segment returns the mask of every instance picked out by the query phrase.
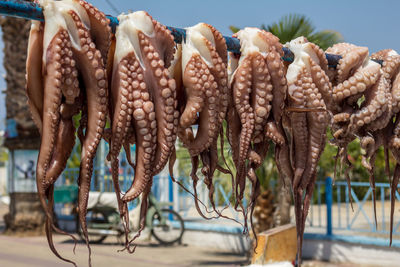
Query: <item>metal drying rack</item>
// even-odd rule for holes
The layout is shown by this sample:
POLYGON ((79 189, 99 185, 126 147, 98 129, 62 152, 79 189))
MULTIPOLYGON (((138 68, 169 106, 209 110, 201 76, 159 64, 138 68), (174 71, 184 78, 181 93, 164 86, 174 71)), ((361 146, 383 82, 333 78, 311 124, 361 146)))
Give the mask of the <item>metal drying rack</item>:
MULTIPOLYGON (((42 8, 36 3, 19 0, 0 0, 0 15, 16 17, 34 20, 44 21, 44 18, 42 8)), ((240 43, 238 39, 230 37, 224 36, 227 46, 228 51, 240 54, 240 43)), ((167 27, 171 32, 174 37, 176 43, 181 43, 184 38, 186 37, 186 33, 184 29, 167 26, 167 27)), ((328 65, 332 66, 336 66, 338 62, 341 58, 341 56, 332 54, 325 54, 328 61, 328 65)), ((294 55, 289 49, 284 47, 283 49, 284 53, 282 59, 289 62, 293 62, 294 55)), ((107 15, 107 18, 110 19, 110 25, 114 32, 119 22, 117 18, 109 15, 107 15)))
MULTIPOLYGON (((31 2, 20 0, 0 0, 0 15, 16 17, 34 20, 44 21, 43 11, 39 4, 31 2)), ((227 46, 228 51, 239 54, 240 52, 240 41, 236 38, 224 36, 227 46)), ((174 37, 176 43, 181 43, 186 37, 186 33, 185 29, 178 28, 167 26, 167 27, 171 32, 174 37)), ((339 55, 331 54, 325 53, 326 57, 328 61, 328 65, 335 68, 342 56, 339 55)), ((292 62, 294 58, 294 54, 287 48, 283 47, 284 56, 282 57, 283 61, 292 62)), ((119 22, 117 18, 109 15, 107 15, 107 18, 110 19, 110 25, 114 32, 119 22)), ((382 60, 373 60, 381 64, 382 64, 382 60)))

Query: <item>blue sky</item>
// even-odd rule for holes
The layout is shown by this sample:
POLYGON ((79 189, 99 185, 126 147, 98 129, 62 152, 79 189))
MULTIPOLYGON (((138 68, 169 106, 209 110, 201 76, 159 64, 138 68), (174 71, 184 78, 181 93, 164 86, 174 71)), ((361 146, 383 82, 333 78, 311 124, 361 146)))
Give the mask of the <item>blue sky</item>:
MULTIPOLYGON (((347 42, 369 47, 371 52, 387 48, 392 48, 400 52, 400 22, 399 17, 400 1, 352 1, 348 0, 326 1, 296 1, 292 0, 278 1, 235 1, 215 0, 179 1, 175 0, 157 1, 108 0, 121 12, 144 10, 150 13, 156 19, 167 26, 184 27, 193 25, 199 22, 205 22, 213 25, 225 35, 230 35, 229 26, 234 25, 241 28, 247 26, 258 26, 276 21, 284 15, 290 13, 306 14, 319 31, 326 29, 339 31, 347 42)), ((90 2, 109 15, 119 15, 107 4, 107 0, 91 0, 90 2)), ((5 106, 4 101, 4 94, 0 94, 0 129, 4 129, 5 106)), ((4 79, 3 55, 0 51, 0 90, 4 91, 6 87, 4 79)), ((3 50, 3 45, 0 41, 0 49, 3 50)))

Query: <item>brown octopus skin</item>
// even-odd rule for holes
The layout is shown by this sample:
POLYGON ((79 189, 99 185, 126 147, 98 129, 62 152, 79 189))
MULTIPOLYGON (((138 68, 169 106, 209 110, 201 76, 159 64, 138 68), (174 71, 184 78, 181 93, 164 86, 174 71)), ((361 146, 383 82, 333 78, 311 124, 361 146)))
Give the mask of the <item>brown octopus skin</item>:
MULTIPOLYGON (((119 184, 119 161, 118 156, 131 124, 132 116, 132 100, 130 96, 132 93, 132 86, 126 83, 128 70, 127 61, 125 65, 120 61, 114 68, 110 90, 111 91, 110 95, 112 104, 111 106, 110 113, 112 128, 110 143, 110 157, 112 168, 112 177, 117 199, 120 215, 123 219, 125 228, 129 226, 129 221, 127 205, 122 203, 121 196, 121 192, 119 184)), ((128 152, 127 156, 131 154, 128 152)))
MULTIPOLYGON (((400 63, 400 57, 394 50, 386 49, 371 55, 372 58, 383 60, 381 72, 382 74, 381 80, 382 86, 385 86, 388 109, 378 119, 367 126, 365 130, 370 135, 363 136, 360 143, 361 147, 367 152, 362 157, 362 164, 370 172, 370 182, 373 193, 375 221, 377 221, 376 216, 376 200, 374 171, 376 154, 379 148, 383 146, 386 152, 389 148, 396 161, 398 160, 398 150, 395 146, 394 139, 393 137, 396 136, 396 127, 398 124, 398 119, 393 126, 393 120, 397 113, 396 86, 396 82, 399 71, 400 63)), ((391 185, 391 192, 392 196, 391 207, 391 222, 390 243, 392 240, 394 199, 395 199, 393 188, 397 188, 399 173, 398 163, 397 161, 394 173, 393 183, 391 185)), ((391 171, 387 171, 389 176, 391 171)), ((386 162, 387 166, 388 168, 388 162, 386 162)))
POLYGON ((292 155, 294 171, 292 185, 295 203, 295 208, 298 242, 298 261, 301 262, 301 251, 305 222, 310 204, 315 182, 317 165, 324 148, 326 131, 329 121, 325 103, 321 92, 327 94, 330 90, 330 84, 326 77, 324 70, 328 69, 326 60, 321 61, 313 55, 322 54, 321 50, 315 45, 310 46, 308 42, 305 38, 300 37, 290 42, 288 45, 295 55, 294 63, 289 66, 287 74, 289 94, 289 108, 299 109, 304 108, 312 110, 322 110, 304 113, 297 111, 292 112, 289 116, 291 125, 293 144, 290 148, 292 155), (303 201, 303 193, 305 190, 305 197, 303 201))
POLYGON ((208 24, 200 23, 187 29, 187 42, 183 44, 182 49, 183 57, 188 58, 183 71, 183 84, 186 89, 187 100, 180 121, 180 128, 184 128, 179 132, 184 133, 186 127, 190 127, 186 122, 185 114, 190 118, 197 118, 198 126, 198 131, 193 141, 189 142, 185 142, 185 138, 183 137, 184 146, 189 150, 191 157, 197 156, 202 152, 207 150, 217 137, 220 132, 221 125, 224 118, 228 103, 227 99, 228 95, 227 85, 226 58, 226 47, 225 42, 221 34, 208 24), (203 106, 198 106, 197 103, 192 103, 190 95, 198 94, 196 93, 201 92, 203 106), (205 58, 209 57, 210 62, 205 62, 205 58), (196 46, 204 47, 200 50, 196 46), (199 112, 198 119, 196 113, 199 112), (207 31, 209 34, 202 33, 207 31), (214 40, 212 44, 211 39, 214 40))
POLYGON ((334 85, 332 97, 335 102, 341 102, 344 98, 364 92, 369 87, 375 83, 378 77, 371 78, 371 73, 379 73, 379 67, 377 64, 373 64, 365 68, 362 66, 368 55, 368 49, 365 47, 360 47, 346 43, 339 43, 327 49, 326 52, 341 55, 342 57, 335 72, 335 78, 331 80, 334 85), (350 79, 349 77, 354 77, 350 79))
POLYGON ((278 142, 282 142, 282 136, 275 136, 277 133, 275 124, 279 122, 283 113, 284 103, 286 96, 287 85, 285 75, 285 68, 281 59, 282 53, 282 46, 279 42, 279 39, 270 33, 253 28, 246 28, 234 35, 243 41, 242 54, 238 65, 235 58, 231 56, 232 71, 235 70, 231 80, 233 95, 232 95, 236 110, 240 118, 241 128, 237 165, 238 174, 236 179, 238 199, 242 199, 246 176, 248 176, 254 187, 255 180, 253 175, 255 170, 255 166, 259 166, 258 162, 264 159, 249 147, 253 142, 255 147, 259 142, 265 145, 265 138, 278 142), (251 164, 249 176, 247 173, 247 169, 251 164), (246 158, 249 157, 249 163, 246 167, 246 158))
POLYGON ((32 22, 29 38, 28 49, 26 64, 26 90, 28 98, 28 104, 33 120, 38 128, 40 133, 42 133, 42 125, 43 103, 43 94, 42 63, 43 41, 43 33, 44 27, 43 23, 37 22, 32 22))
MULTIPOLYGON (((333 131, 333 135, 339 147, 345 148, 349 142, 355 138, 354 134, 364 129, 379 117, 388 109, 388 105, 384 103, 383 99, 388 99, 388 95, 382 81, 380 65, 367 59, 364 52, 361 53, 359 47, 347 44, 343 45, 337 44, 327 50, 327 52, 334 52, 346 57, 346 53, 353 56, 347 56, 348 60, 339 61, 338 69, 348 69, 352 68, 352 70, 347 72, 347 76, 342 75, 340 83, 335 76, 340 75, 336 72, 333 76, 332 80, 334 88, 333 95, 334 100, 338 105, 338 110, 331 110, 334 114, 332 127, 333 131), (367 100, 363 102, 360 109, 356 103, 363 94, 367 100), (352 61, 363 61, 364 63, 360 64, 356 64, 352 61)), ((377 125, 372 125, 372 129, 377 127, 377 125)))
MULTIPOLYGON (((77 67, 82 76, 82 79, 85 87, 88 119, 84 140, 82 146, 80 171, 79 175, 78 210, 79 218, 84 236, 90 252, 86 222, 86 218, 88 198, 93 167, 93 160, 96 154, 97 147, 101 139, 105 125, 107 110, 107 87, 108 83, 103 59, 100 51, 96 49, 96 45, 91 39, 89 30, 82 23, 79 17, 73 10, 69 12, 78 30, 78 35, 82 51, 73 48, 73 54, 77 63, 77 67)), ((89 265, 90 263, 90 255, 89 257, 89 265)))
POLYGON ((247 158, 252 135, 254 128, 254 116, 253 109, 250 105, 251 82, 253 78, 252 74, 249 70, 252 63, 252 58, 251 55, 243 59, 242 64, 238 68, 232 82, 233 97, 235 106, 241 123, 241 130, 239 144, 239 152, 237 170, 237 176, 236 181, 237 185, 236 190, 236 196, 240 199, 242 199, 244 194, 246 169, 245 163, 247 158))
POLYGON ((98 50, 100 50, 103 61, 104 66, 107 66, 108 60, 108 54, 111 42, 112 35, 111 34, 111 29, 109 25, 110 22, 106 15, 91 4, 83 0, 73 0, 78 3, 83 7, 84 7, 89 16, 90 26, 90 35, 98 50))
POLYGON ((47 54, 46 75, 44 79, 44 93, 48 96, 54 95, 54 97, 44 99, 43 110, 48 112, 43 114, 43 125, 41 145, 37 165, 37 186, 39 197, 46 214, 46 234, 50 248, 55 255, 66 262, 74 263, 62 257, 56 250, 52 241, 52 229, 60 233, 67 234, 54 226, 52 215, 53 204, 52 203, 53 196, 52 192, 54 183, 65 167, 75 141, 73 133, 75 129, 72 122, 72 114, 66 118, 60 118, 62 109, 60 105, 63 85, 65 81, 61 77, 61 71, 65 69, 66 65, 58 62, 65 62, 66 58, 70 59, 66 52, 63 57, 61 50, 69 51, 68 47, 70 43, 67 37, 67 32, 60 31, 52 40, 59 45, 53 47, 51 42, 47 54), (53 81, 52 77, 56 77, 53 81))
MULTIPOLYGON (((73 84, 73 77, 76 72, 73 67, 75 63, 72 58, 71 43, 67 30, 60 25, 56 25, 57 28, 52 33, 50 41, 45 51, 38 51, 39 56, 44 54, 45 65, 43 65, 44 74, 42 94, 47 96, 43 99, 41 145, 37 165, 37 186, 40 200, 46 213, 46 234, 50 248, 56 256, 63 260, 74 264, 74 263, 60 256, 54 246, 52 239, 52 229, 60 233, 66 234, 54 226, 52 217, 53 195, 53 184, 65 167, 68 158, 74 144, 74 135, 70 133, 75 131, 72 121, 72 117, 76 112, 76 110, 69 112, 67 107, 61 105, 62 93, 69 93, 77 88, 78 84, 73 84), (65 90, 69 85, 73 89, 65 90)), ((30 67, 28 62, 27 71, 31 71, 30 67)), ((29 73, 28 76, 28 88, 29 86, 29 73)), ((48 31, 45 24, 45 32, 48 31)), ((28 98, 32 96, 28 92, 28 98)), ((65 95, 66 99, 69 95, 65 95)), ((45 49, 39 46, 38 48, 45 49)), ((36 102, 41 101, 37 99, 36 102)))
MULTIPOLYGON (((213 136, 214 142, 211 144, 209 150, 202 153, 210 160, 209 168, 206 174, 205 174, 208 178, 210 186, 210 199, 212 199, 212 193, 214 190, 212 182, 214 172, 217 168, 221 169, 218 163, 218 144, 217 140, 219 135, 223 138, 224 133, 222 124, 225 118, 228 106, 228 77, 226 65, 227 63, 227 48, 225 40, 220 32, 210 25, 206 25, 211 31, 213 35, 215 43, 215 48, 210 42, 206 42, 207 47, 211 53, 211 59, 214 67, 210 68, 210 72, 214 77, 217 87, 216 111, 218 116, 216 124, 216 128, 214 134, 218 136, 213 136)), ((223 149, 223 139, 221 140, 221 150, 223 149)), ((221 151, 221 155, 224 160, 222 151, 221 151)), ((203 164, 204 166, 204 159, 203 164)))
POLYGON ((150 37, 139 29, 137 34, 140 57, 144 61, 131 62, 131 67, 132 77, 123 83, 130 84, 134 89, 133 100, 133 113, 136 136, 137 150, 135 178, 131 187, 127 192, 122 199, 126 202, 137 198, 144 189, 148 187, 153 176, 163 169, 171 155, 174 145, 176 137, 177 119, 179 114, 176 110, 176 104, 175 81, 169 77, 169 72, 167 68, 170 64, 174 48, 174 42, 168 30, 163 26, 154 20, 144 11, 132 13, 132 18, 136 16, 148 21, 154 29, 154 36, 150 37))
MULTIPOLYGON (((218 165, 218 144, 217 139, 219 134, 223 134, 222 123, 225 118, 226 111, 228 106, 228 95, 226 63, 227 61, 227 50, 224 37, 215 28, 207 24, 202 23, 190 28, 186 43, 183 44, 182 51, 186 60, 184 64, 183 76, 177 75, 175 69, 173 75, 176 79, 178 86, 177 91, 181 92, 178 101, 178 108, 182 113, 178 129, 178 134, 180 139, 188 150, 193 163, 192 168, 192 173, 193 187, 195 188, 199 179, 196 173, 198 165, 199 155, 203 165, 202 172, 205 177, 204 181, 209 189, 209 197, 214 210, 220 217, 221 215, 215 208, 213 200, 213 175, 216 169, 227 171, 218 165), (198 124, 198 130, 196 136, 193 135, 193 130, 191 126, 194 123, 198 124), (193 42, 192 38, 192 33, 198 34, 193 42), (185 48, 188 46, 193 46, 195 51, 185 48), (198 49, 201 45, 203 49, 198 49)), ((210 219, 204 215, 199 208, 196 189, 194 194, 196 207, 203 218, 210 219)), ((177 59, 181 55, 176 55, 177 59)), ((175 59, 175 65, 178 66, 175 59)))
MULTIPOLYGON (((220 212, 216 210, 213 195, 215 190, 213 184, 213 177, 214 173, 217 168, 221 169, 218 163, 218 135, 220 134, 222 139, 224 134, 222 124, 223 123, 228 106, 228 76, 226 67, 227 59, 227 49, 225 40, 220 32, 210 25, 207 25, 211 31, 213 35, 215 43, 215 47, 209 42, 206 43, 211 55, 211 59, 214 67, 210 68, 210 72, 213 76, 217 85, 216 105, 215 109, 218 116, 217 117, 216 126, 213 135, 211 135, 214 141, 207 150, 203 151, 200 155, 204 166, 203 174, 205 175, 205 182, 209 190, 209 198, 214 211, 220 216, 225 217, 220 212)), ((223 141, 221 138, 221 151, 223 148, 223 141)), ((210 102, 210 98, 206 101, 210 102)), ((223 151, 221 155, 223 159, 223 151)))
POLYGON ((152 164, 155 156, 156 140, 156 134, 154 130, 157 126, 157 122, 155 117, 154 106, 153 102, 150 100, 147 86, 143 79, 143 75, 144 71, 139 67, 139 64, 135 58, 130 58, 127 66, 131 70, 133 75, 137 74, 137 77, 132 84, 133 90, 133 125, 135 133, 136 149, 136 161, 135 178, 131 187, 122 199, 125 201, 129 201, 137 197, 151 184, 152 174, 152 164))
POLYGON ((326 53, 332 53, 337 54, 343 56, 339 61, 339 65, 337 69, 337 75, 336 82, 339 84, 344 82, 348 77, 352 75, 352 72, 360 67, 363 63, 365 59, 368 55, 368 48, 364 47, 359 47, 352 44, 346 43, 338 43, 327 49, 326 53))
POLYGON ((157 38, 153 40, 145 36, 139 34, 139 38, 143 47, 143 52, 142 56, 148 58, 145 62, 146 68, 153 71, 146 71, 144 74, 147 84, 153 84, 149 88, 150 95, 153 100, 157 126, 157 145, 155 153, 153 175, 158 174, 165 166, 171 155, 172 150, 175 144, 179 112, 177 111, 176 88, 175 80, 171 78, 168 69, 174 50, 174 43, 173 38, 169 31, 166 27, 153 20, 157 38), (160 39, 165 42, 161 47, 159 43, 160 39), (149 52, 145 53, 148 46, 149 52))

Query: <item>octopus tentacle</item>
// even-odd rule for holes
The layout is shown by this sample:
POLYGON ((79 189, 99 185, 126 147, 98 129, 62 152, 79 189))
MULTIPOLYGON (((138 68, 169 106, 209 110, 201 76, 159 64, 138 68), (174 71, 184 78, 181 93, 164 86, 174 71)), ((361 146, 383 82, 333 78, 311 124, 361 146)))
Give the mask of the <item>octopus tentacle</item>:
POLYGON ((79 3, 85 9, 89 19, 90 23, 90 35, 97 48, 101 53, 102 59, 105 67, 107 63, 108 54, 111 42, 111 32, 110 21, 103 12, 100 11, 95 7, 91 4, 83 0, 72 0, 79 3))
POLYGON ((368 56, 368 48, 364 47, 359 47, 352 44, 346 43, 338 43, 327 49, 326 52, 343 56, 339 61, 336 73, 337 77, 335 82, 339 84, 345 81, 348 77, 352 75, 352 72, 360 67, 368 56))
MULTIPOLYGON (((302 113, 293 113, 290 118, 291 124, 291 129, 296 129, 296 135, 292 131, 293 141, 295 146, 294 165, 295 170, 293 179, 292 183, 294 188, 296 188, 300 182, 302 176, 306 165, 307 151, 307 147, 308 141, 307 118, 306 114, 302 113)), ((305 89, 308 89, 308 79, 304 81, 302 77, 304 73, 300 73, 295 80, 288 79, 288 93, 289 106, 294 107, 301 108, 305 107, 305 97, 304 93, 305 89), (305 84, 303 89, 303 83, 305 84)), ((293 155, 294 150, 291 148, 291 152, 293 155)))
POLYGON ((140 44, 140 49, 142 61, 139 61, 145 70, 144 74, 145 82, 148 87, 148 92, 154 104, 154 109, 156 118, 157 128, 152 128, 152 132, 156 132, 157 138, 156 140, 157 144, 155 154, 153 170, 153 175, 159 173, 165 166, 170 157, 175 143, 179 112, 176 111, 177 106, 176 85, 175 80, 171 77, 168 69, 174 56, 175 48, 173 37, 168 29, 152 18, 148 13, 141 11, 132 14, 132 18, 143 21, 147 26, 140 30, 138 34, 138 40, 140 44))
POLYGON ((364 124, 369 124, 374 121, 379 117, 387 110, 388 106, 387 99, 387 95, 385 92, 385 88, 387 88, 385 80, 382 76, 378 82, 374 84, 372 88, 366 93, 365 97, 365 101, 361 110, 354 112, 350 117, 349 124, 347 128, 347 132, 355 132, 360 127, 364 126, 364 124))
POLYGON ((152 167, 155 155, 156 139, 156 132, 157 126, 156 115, 154 111, 154 103, 150 100, 147 86, 143 78, 144 71, 139 66, 139 61, 133 61, 130 66, 133 74, 137 74, 137 77, 132 81, 133 92, 132 94, 134 98, 133 101, 133 126, 135 130, 136 150, 136 161, 135 178, 131 187, 123 197, 123 201, 127 202, 138 197, 148 186, 151 183, 153 170, 152 167))
POLYGON ((301 250, 306 219, 310 205, 316 177, 316 171, 319 159, 325 146, 326 129, 329 122, 329 117, 327 113, 323 95, 328 99, 331 86, 325 75, 323 70, 328 68, 326 60, 320 61, 317 55, 322 53, 314 44, 312 47, 304 37, 299 37, 286 45, 293 51, 295 57, 294 61, 288 68, 287 75, 287 79, 289 91, 289 108, 304 108, 312 110, 322 110, 318 112, 299 113, 295 111, 290 115, 292 134, 292 141, 291 148, 294 164, 294 172, 292 180, 292 184, 295 206, 296 223, 298 227, 297 235, 298 239, 298 261, 301 262, 301 250), (305 196, 303 200, 303 192, 305 192, 305 196))
POLYGON ((256 144, 262 141, 262 134, 271 109, 272 107, 270 103, 272 100, 272 91, 273 87, 270 81, 271 79, 264 59, 261 54, 258 54, 252 61, 254 71, 253 84, 253 89, 251 95, 251 103, 254 110, 254 128, 253 139, 256 144))
MULTIPOLYGON (((153 78, 151 78, 146 75, 148 82, 152 81, 158 83, 149 88, 150 95, 152 96, 154 102, 154 106, 157 124, 157 147, 155 152, 154 167, 153 174, 159 173, 165 166, 171 154, 176 138, 176 132, 179 114, 176 110, 177 103, 175 90, 176 88, 175 80, 170 77, 168 69, 165 67, 161 76, 157 76, 158 72, 166 64, 157 56, 157 52, 153 52, 153 61, 147 63, 152 65, 147 67, 150 69, 152 68, 153 78)), ((149 43, 149 50, 152 51, 152 45, 149 43)), ((147 56, 149 58, 151 54, 150 52, 147 56)))
POLYGON ((27 57, 26 64, 26 90, 28 98, 28 104, 33 120, 38 128, 40 133, 42 133, 42 125, 43 103, 43 90, 42 67, 42 58, 43 44, 44 24, 37 21, 32 21, 29 37, 27 57))
POLYGON ((285 67, 281 58, 283 55, 282 45, 280 43, 278 38, 270 33, 264 31, 263 34, 264 39, 266 40, 270 47, 266 59, 269 72, 271 77, 271 81, 273 85, 273 89, 272 93, 273 97, 272 102, 272 106, 273 120, 275 123, 279 123, 281 119, 284 108, 287 91, 287 84, 285 67))
POLYGON ((61 85, 62 67, 59 61, 61 57, 61 51, 64 49, 62 40, 67 33, 61 29, 55 36, 49 46, 47 53, 46 64, 45 68, 48 75, 44 77, 44 94, 46 97, 43 102, 43 110, 46 111, 43 115, 43 123, 41 143, 40 151, 37 164, 37 174, 38 184, 45 189, 51 184, 51 181, 45 181, 45 174, 47 169, 48 169, 55 144, 56 137, 60 115, 59 111, 61 103, 62 92, 61 91, 61 85), (54 75, 50 78, 49 74, 54 75))
MULTIPOLYGON (((215 38, 208 24, 200 23, 187 29, 187 34, 186 41, 182 46, 182 69, 184 70, 183 77, 183 85, 186 87, 185 73, 187 68, 195 72, 198 79, 190 82, 197 82, 196 87, 204 92, 203 98, 203 107, 198 116, 198 130, 192 143, 184 143, 184 145, 189 151, 192 157, 198 155, 212 144, 219 133, 220 122, 223 120, 223 116, 219 112, 219 105, 222 95, 218 82, 222 82, 223 75, 226 79, 226 72, 221 67, 222 60, 219 56, 214 45, 215 38), (195 58, 194 62, 191 61, 195 58), (220 74, 222 71, 222 77, 220 74)), ((188 100, 184 110, 194 110, 198 107, 191 107, 191 104, 188 100)), ((226 80, 223 82, 226 87, 226 80)), ((198 115, 192 113, 195 117, 198 115)), ((228 102, 224 102, 226 106, 228 102)))
MULTIPOLYGON (((77 37, 79 41, 79 46, 73 46, 72 49, 77 65, 78 70, 80 71, 85 88, 86 94, 88 121, 82 146, 81 159, 81 164, 78 183, 79 183, 78 203, 79 213, 79 218, 84 236, 85 236, 89 251, 88 235, 86 227, 86 216, 89 190, 93 167, 93 160, 95 156, 97 147, 101 139, 105 124, 107 108, 107 77, 101 53, 96 47, 90 36, 90 32, 81 19, 82 14, 79 14, 72 10, 68 12, 77 30, 77 37)), ((89 255, 89 265, 91 260, 89 255)))
POLYGON ((185 86, 185 92, 187 97, 185 109, 183 111, 180 118, 180 125, 182 128, 186 128, 192 125, 197 119, 197 114, 203 110, 204 106, 205 92, 206 88, 204 84, 203 86, 204 81, 201 76, 200 71, 196 66, 200 65, 200 67, 204 66, 199 55, 193 55, 191 59, 188 62, 184 71, 183 78, 183 82, 185 86))
POLYGON ((235 72, 233 81, 232 82, 233 96, 236 109, 242 126, 239 144, 239 153, 237 169, 237 175, 236 182, 238 186, 236 189, 236 193, 240 200, 243 198, 245 183, 245 164, 249 149, 249 147, 254 128, 254 118, 253 109, 250 105, 250 101, 249 101, 251 90, 252 74, 249 70, 253 56, 250 55, 243 59, 242 63, 235 72))
POLYGON ((335 102, 339 102, 348 97, 362 93, 366 92, 368 88, 375 84, 379 77, 380 65, 372 61, 366 61, 366 63, 360 68, 347 80, 334 86, 333 91, 332 97, 335 102))
POLYGON ((131 165, 129 146, 126 142, 132 119, 132 109, 133 105, 132 96, 132 86, 128 82, 128 76, 130 73, 128 62, 128 57, 118 62, 114 62, 114 66, 112 80, 110 89, 111 93, 111 98, 112 106, 111 104, 110 114, 112 125, 112 132, 110 146, 110 155, 112 170, 112 177, 117 199, 120 216, 122 218, 125 229, 125 233, 126 245, 128 241, 129 220, 127 204, 122 202, 121 197, 121 190, 119 184, 119 161, 118 156, 123 145, 128 147, 126 153, 129 162, 131 165))

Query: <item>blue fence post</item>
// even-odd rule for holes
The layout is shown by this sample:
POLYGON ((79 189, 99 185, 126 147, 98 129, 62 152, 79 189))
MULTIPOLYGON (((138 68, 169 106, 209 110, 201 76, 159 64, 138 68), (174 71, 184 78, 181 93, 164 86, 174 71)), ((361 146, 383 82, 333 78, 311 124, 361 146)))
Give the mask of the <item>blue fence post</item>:
POLYGON ((332 236, 332 204, 333 200, 332 183, 332 179, 331 177, 327 177, 325 181, 325 188, 326 198, 327 216, 327 230, 326 234, 329 236, 332 236))
MULTIPOLYGON (((173 204, 174 200, 173 184, 173 183, 172 179, 170 175, 168 175, 168 180, 169 196, 169 202, 172 202, 173 204)), ((173 206, 170 206, 171 209, 173 209, 173 206)))

